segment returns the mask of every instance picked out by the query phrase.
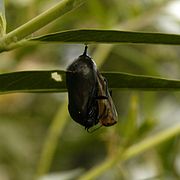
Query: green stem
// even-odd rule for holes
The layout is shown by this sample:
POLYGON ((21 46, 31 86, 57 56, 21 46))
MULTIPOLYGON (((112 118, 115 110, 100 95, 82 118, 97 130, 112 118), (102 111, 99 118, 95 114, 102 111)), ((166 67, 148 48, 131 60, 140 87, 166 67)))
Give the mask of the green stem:
POLYGON ((0 37, 3 37, 5 35, 6 31, 6 24, 5 9, 5 4, 4 0, 0 0, 0 37))
POLYGON ((48 133, 43 146, 40 158, 37 169, 36 176, 38 177, 48 173, 49 170, 52 163, 52 161, 57 145, 59 142, 59 138, 61 135, 63 131, 67 121, 68 112, 67 111, 67 102, 66 102, 61 105, 58 111, 49 128, 48 133))
POLYGON ((152 136, 143 140, 143 141, 132 146, 122 152, 122 148, 119 149, 116 155, 115 155, 111 158, 109 158, 106 160, 101 164, 100 165, 93 168, 89 171, 80 177, 79 180, 90 180, 95 179, 102 174, 112 167, 118 163, 121 163, 142 153, 153 147, 158 145, 163 142, 168 140, 171 138, 180 134, 180 124, 178 124, 178 125, 158 133, 158 134, 152 136))
POLYGON ((2 46, 0 49, 6 49, 6 45, 7 46, 12 43, 15 43, 29 35, 43 27, 49 23, 53 21, 61 16, 74 9, 81 5, 85 0, 62 0, 53 7, 43 13, 26 23, 12 31, 3 37, 1 40, 0 46, 2 46))

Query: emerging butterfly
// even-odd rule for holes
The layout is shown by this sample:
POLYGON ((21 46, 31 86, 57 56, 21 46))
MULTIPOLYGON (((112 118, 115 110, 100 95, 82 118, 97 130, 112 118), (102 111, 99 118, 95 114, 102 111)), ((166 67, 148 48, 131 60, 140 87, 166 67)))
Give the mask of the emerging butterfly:
POLYGON ((69 112, 73 120, 85 127, 87 130, 98 123, 102 126, 110 126, 116 124, 118 118, 115 106, 109 91, 107 81, 100 73, 97 69, 95 62, 87 55, 87 46, 86 46, 83 54, 78 57, 72 64, 68 66, 66 76, 66 82, 67 86, 69 103, 68 106, 69 112))

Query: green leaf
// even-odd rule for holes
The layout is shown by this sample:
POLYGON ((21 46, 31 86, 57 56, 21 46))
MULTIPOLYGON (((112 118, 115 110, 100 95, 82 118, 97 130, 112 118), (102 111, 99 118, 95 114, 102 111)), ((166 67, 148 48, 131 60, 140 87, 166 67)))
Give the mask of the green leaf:
MULTIPOLYGON (((66 88, 66 75, 65 71, 59 70, 54 70, 50 71, 23 71, 8 73, 0 74, 0 93, 26 92, 63 92, 67 91, 66 88)), ((123 73, 117 72, 118 73, 112 72, 103 72, 105 73, 101 73, 107 78, 109 84, 109 88, 114 89, 129 89, 158 91, 161 90, 171 90, 173 91, 180 90, 180 81, 176 80, 172 80, 160 78, 146 76, 123 73)))
POLYGON ((143 90, 153 91, 170 90, 177 91, 175 90, 180 90, 180 81, 162 78, 148 76, 131 74, 127 73, 116 72, 114 72, 109 73, 103 73, 106 78, 107 78, 109 85, 110 88, 115 89, 129 89, 143 90))
POLYGON ((35 41, 55 42, 72 43, 98 43, 96 42, 103 43, 138 43, 159 44, 167 44, 180 45, 180 35, 170 34, 157 33, 139 32, 118 31, 112 30, 91 30, 83 29, 81 30, 76 30, 64 31, 51 34, 48 34, 43 36, 30 39, 30 40, 35 41))
POLYGON ((0 0, 0 37, 1 37, 5 34, 6 30, 6 22, 5 13, 5 9, 4 0, 0 0))
POLYGON ((0 91, 1 93, 20 92, 64 92, 65 90, 65 72, 63 71, 21 71, 19 72, 14 72, 10 73, 0 74, 0 91))

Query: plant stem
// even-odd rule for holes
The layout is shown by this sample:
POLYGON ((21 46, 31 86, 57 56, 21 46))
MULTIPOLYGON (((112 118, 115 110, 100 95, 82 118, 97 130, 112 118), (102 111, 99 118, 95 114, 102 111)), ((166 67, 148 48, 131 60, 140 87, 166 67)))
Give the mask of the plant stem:
POLYGON ((60 107, 51 124, 49 128, 48 133, 43 146, 40 158, 37 169, 36 175, 37 177, 41 176, 45 174, 49 171, 56 148, 59 141, 59 138, 63 131, 66 124, 68 115, 67 108, 67 102, 64 102, 60 107))
POLYGON ((4 0, 0 0, 0 37, 3 37, 5 35, 6 31, 6 25, 5 10, 5 4, 4 0))
POLYGON ((116 155, 115 155, 111 158, 106 159, 103 163, 93 168, 89 171, 80 177, 79 180, 90 180, 95 179, 102 174, 112 167, 118 163, 121 163, 142 153, 143 153, 149 149, 154 147, 165 141, 169 140, 171 138, 180 134, 180 124, 179 124, 175 126, 161 132, 160 132, 157 134, 145 139, 139 143, 135 144, 123 151, 121 147, 120 148, 117 153, 116 155))
POLYGON ((28 22, 17 28, 6 35, 1 39, 1 43, 0 43, 3 48, 3 45, 5 50, 7 48, 5 47, 12 43, 15 43, 29 35, 43 27, 49 23, 53 21, 63 15, 76 8, 82 4, 85 0, 62 0, 53 7, 41 14, 36 17, 28 22))

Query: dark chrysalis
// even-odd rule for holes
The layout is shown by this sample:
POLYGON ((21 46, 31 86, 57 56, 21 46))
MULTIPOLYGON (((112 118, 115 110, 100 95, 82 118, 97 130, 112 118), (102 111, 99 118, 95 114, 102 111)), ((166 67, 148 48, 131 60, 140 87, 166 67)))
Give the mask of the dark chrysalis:
POLYGON ((67 68, 66 81, 68 92, 68 96, 69 102, 68 106, 69 112, 73 120, 82 125, 87 129, 97 124, 98 122, 98 103, 96 99, 98 95, 98 91, 97 72, 96 66, 95 64, 90 57, 87 56, 87 47, 86 45, 84 53, 80 56, 67 68))
POLYGON ((107 82, 105 78, 101 75, 97 69, 96 65, 92 59, 87 55, 87 46, 86 46, 83 54, 81 55, 67 68, 66 81, 67 86, 69 103, 68 106, 69 112, 73 120, 85 127, 87 130, 93 126, 99 123, 100 125, 107 126, 111 126, 117 122, 117 113, 110 94, 108 88, 107 82))

